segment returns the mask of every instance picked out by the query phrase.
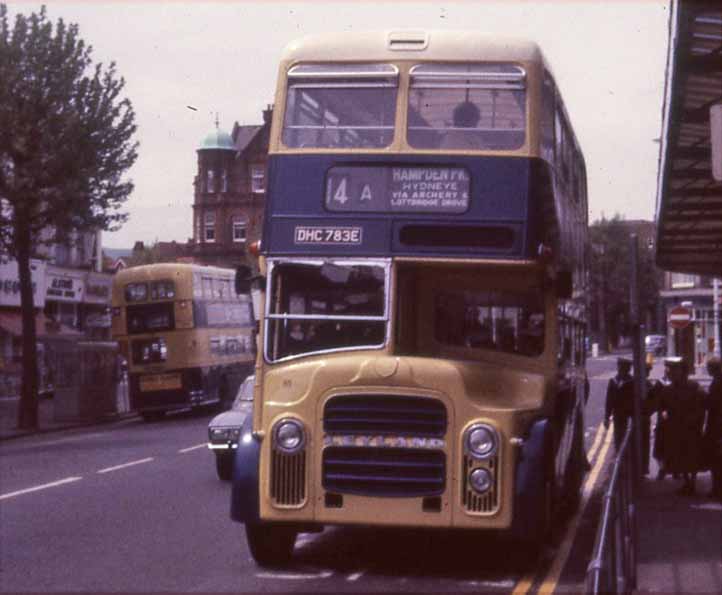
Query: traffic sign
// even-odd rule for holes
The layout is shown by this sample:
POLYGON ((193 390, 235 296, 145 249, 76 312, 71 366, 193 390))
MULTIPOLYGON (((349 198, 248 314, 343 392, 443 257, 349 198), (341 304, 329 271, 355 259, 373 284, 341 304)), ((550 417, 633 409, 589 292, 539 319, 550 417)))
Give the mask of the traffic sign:
POLYGON ((668 318, 669 325, 673 328, 678 329, 684 329, 691 323, 693 314, 691 310, 683 306, 676 306, 669 311, 668 318))

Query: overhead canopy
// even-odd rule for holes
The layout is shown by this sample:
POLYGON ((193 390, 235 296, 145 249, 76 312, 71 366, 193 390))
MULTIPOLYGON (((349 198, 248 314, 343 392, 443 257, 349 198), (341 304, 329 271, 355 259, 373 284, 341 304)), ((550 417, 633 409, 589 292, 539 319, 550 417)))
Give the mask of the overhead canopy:
POLYGON ((663 269, 694 274, 722 275, 722 182, 713 180, 711 162, 710 106, 722 103, 722 3, 693 0, 673 0, 670 22, 669 50, 665 93, 656 212, 657 234, 656 250, 657 264, 663 269))

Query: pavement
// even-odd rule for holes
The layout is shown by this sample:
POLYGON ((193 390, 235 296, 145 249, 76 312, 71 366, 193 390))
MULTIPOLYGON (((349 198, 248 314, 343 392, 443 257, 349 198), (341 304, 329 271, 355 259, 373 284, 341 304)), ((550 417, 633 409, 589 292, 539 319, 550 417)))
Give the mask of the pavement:
POLYGON ((55 414, 55 402, 53 398, 40 398, 38 404, 38 428, 33 430, 22 430, 17 427, 19 402, 19 397, 6 397, 0 398, 0 441, 8 440, 36 434, 55 432, 113 422, 128 418, 138 416, 135 412, 128 411, 128 387, 127 380, 123 380, 117 386, 116 400, 119 412, 106 415, 99 418, 81 419, 66 419, 58 421, 55 414))
MULTIPOLYGON (((657 461, 651 458, 650 475, 642 480, 637 496, 638 526, 638 538, 637 593, 722 593, 722 502, 706 497, 711 489, 711 476, 709 472, 699 473, 697 477, 697 496, 683 496, 676 493, 682 482, 669 476, 662 480, 656 480, 658 468, 657 461)), ((699 366, 692 378, 706 387, 710 379, 699 366)), ((652 379, 662 377, 663 366, 661 361, 656 361, 651 374, 652 379)))

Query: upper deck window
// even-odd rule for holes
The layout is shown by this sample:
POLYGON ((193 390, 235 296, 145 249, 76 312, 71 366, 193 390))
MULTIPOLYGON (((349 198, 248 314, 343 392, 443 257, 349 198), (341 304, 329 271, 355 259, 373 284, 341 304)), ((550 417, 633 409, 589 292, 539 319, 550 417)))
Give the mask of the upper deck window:
POLYGON ((398 85, 398 71, 395 66, 387 64, 328 64, 292 66, 288 74, 288 85, 282 141, 289 148, 377 148, 389 146, 393 138, 396 100, 398 85))
POLYGON ((525 143, 526 109, 525 72, 521 67, 507 64, 424 64, 412 67, 409 96, 407 140, 412 147, 424 149, 482 150, 507 150, 519 148, 525 143))

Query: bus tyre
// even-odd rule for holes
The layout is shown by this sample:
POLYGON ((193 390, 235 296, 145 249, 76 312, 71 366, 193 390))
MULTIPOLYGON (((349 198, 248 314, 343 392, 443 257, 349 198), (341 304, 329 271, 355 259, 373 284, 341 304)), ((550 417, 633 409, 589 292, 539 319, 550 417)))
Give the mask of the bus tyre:
POLYGON ((583 433, 582 418, 580 414, 577 420, 576 428, 572 448, 572 454, 569 461, 565 480, 564 511, 566 515, 571 516, 575 513, 579 506, 581 499, 581 490, 584 478, 587 468, 587 463, 583 433))
POLYGON ((286 565, 290 562, 296 540, 297 532, 294 528, 281 525, 276 525, 269 523, 260 522, 245 524, 247 542, 252 555, 258 565, 264 567, 278 567, 286 565))
POLYGON ((218 477, 220 480, 227 481, 231 480, 233 467, 233 458, 231 454, 225 453, 216 453, 216 468, 218 477))

